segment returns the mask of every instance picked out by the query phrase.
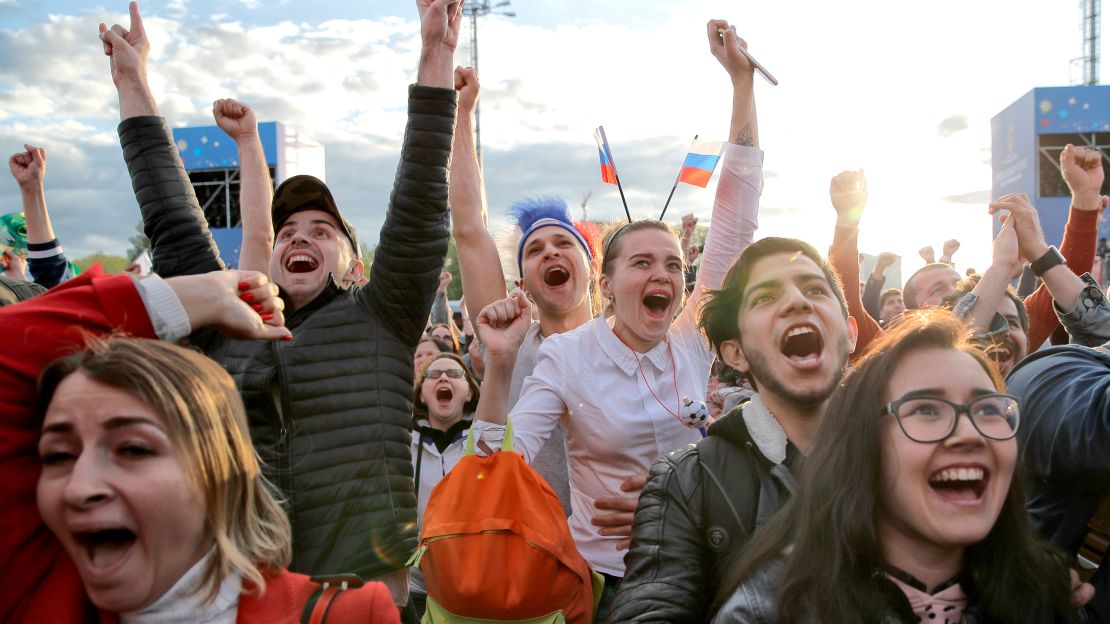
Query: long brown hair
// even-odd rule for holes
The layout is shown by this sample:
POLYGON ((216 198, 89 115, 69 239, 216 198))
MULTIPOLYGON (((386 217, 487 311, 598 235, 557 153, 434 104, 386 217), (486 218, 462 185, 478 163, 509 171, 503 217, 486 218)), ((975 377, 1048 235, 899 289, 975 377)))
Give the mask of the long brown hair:
POLYGON ((233 380, 218 364, 199 353, 155 340, 116 338, 94 343, 84 351, 53 361, 42 373, 39 384, 40 411, 44 414, 61 381, 77 371, 96 382, 131 394, 163 417, 171 443, 189 479, 204 501, 208 532, 216 544, 215 555, 208 564, 198 591, 206 590, 208 598, 214 598, 223 579, 236 571, 259 592, 265 589, 263 573, 276 574, 288 565, 291 555, 291 526, 260 471, 260 463, 251 443, 244 406, 233 380))
MULTIPOLYGON (((775 600, 778 622, 880 622, 893 608, 888 595, 874 579, 886 570, 876 530, 880 504, 877 494, 881 489, 883 408, 878 393, 886 387, 898 363, 910 352, 926 348, 954 349, 969 354, 982 366, 1000 392, 1004 386, 995 365, 969 341, 964 327, 945 310, 912 313, 869 350, 832 396, 811 453, 805 463, 799 489, 778 514, 758 531, 744 553, 731 565, 722 582, 712 608, 715 613, 744 580, 774 559, 783 558, 775 600)), ((966 548, 964 574, 967 581, 964 589, 989 622, 1063 622, 1071 615, 1069 573, 1061 555, 1033 535, 1029 527, 1019 465, 1015 471, 1006 500, 991 531, 982 541, 966 548)))

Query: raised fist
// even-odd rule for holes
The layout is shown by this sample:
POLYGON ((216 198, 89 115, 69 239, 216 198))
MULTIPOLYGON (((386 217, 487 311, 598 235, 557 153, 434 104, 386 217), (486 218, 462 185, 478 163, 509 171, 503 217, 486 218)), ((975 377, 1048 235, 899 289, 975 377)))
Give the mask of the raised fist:
POLYGON ((478 315, 474 323, 479 338, 492 358, 516 353, 523 341, 531 324, 531 304, 521 290, 514 290, 510 296, 487 305, 478 315))
POLYGON ((958 251, 960 247, 959 241, 955 239, 950 239, 943 244, 942 251, 942 256, 950 259, 952 255, 958 251))
POLYGON ((936 262, 935 258, 935 254, 934 250, 932 246, 925 246, 920 249, 919 252, 920 257, 928 264, 932 264, 936 262))
POLYGON ((1104 179, 1104 172, 1102 162, 1102 156, 1099 151, 1083 147, 1078 147, 1068 144, 1061 153, 1060 158, 1061 173, 1073 196, 1073 202, 1076 208, 1083 210, 1097 210, 1103 205, 1099 196, 1104 179))
POLYGON ((868 198, 866 177, 862 169, 858 171, 845 171, 835 176, 830 183, 830 197, 833 205, 838 215, 838 225, 849 225, 853 223, 858 223, 868 198))
POLYGON ((221 99, 214 102, 212 113, 218 127, 236 141, 257 136, 257 122, 253 110, 247 105, 232 99, 221 99))
POLYGON ((446 271, 442 271, 440 275, 439 280, 438 291, 444 291, 452 280, 453 276, 450 272, 446 271))
POLYGON ((897 263, 899 259, 898 255, 891 252, 881 252, 876 261, 876 270, 882 271, 891 266, 897 263))
POLYGON ((25 152, 20 152, 11 156, 9 160, 9 168, 20 187, 29 187, 41 185, 45 174, 46 166, 46 153, 45 148, 24 144, 25 152))
POLYGON ((696 226, 698 222, 698 218, 692 213, 690 213, 683 216, 681 221, 683 230, 686 231, 692 231, 696 226))
POLYGON ((458 114, 460 117, 464 115, 470 115, 475 109, 480 92, 480 86, 475 68, 469 67, 463 67, 459 66, 454 69, 454 86, 458 93, 458 114))

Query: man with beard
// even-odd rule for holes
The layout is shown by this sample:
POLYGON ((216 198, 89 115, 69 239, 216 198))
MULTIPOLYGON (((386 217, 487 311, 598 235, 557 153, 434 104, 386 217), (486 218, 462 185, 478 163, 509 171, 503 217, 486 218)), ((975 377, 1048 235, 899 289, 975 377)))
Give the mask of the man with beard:
POLYGON ((721 289, 708 294, 699 324, 722 361, 744 375, 756 391, 755 396, 714 423, 704 441, 664 456, 655 463, 639 500, 623 584, 613 606, 612 621, 703 622, 729 559, 740 551, 756 528, 779 509, 794 488, 794 473, 818 429, 825 403, 839 382, 857 339, 856 321, 850 316, 838 278, 813 247, 799 240, 773 237, 759 240, 746 249, 727 275, 721 289))

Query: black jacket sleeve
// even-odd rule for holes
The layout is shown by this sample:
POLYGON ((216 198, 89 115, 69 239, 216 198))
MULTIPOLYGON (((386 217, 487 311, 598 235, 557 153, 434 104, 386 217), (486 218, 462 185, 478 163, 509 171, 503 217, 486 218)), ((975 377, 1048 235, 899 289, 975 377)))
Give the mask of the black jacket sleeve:
POLYGON ((149 116, 128 118, 119 124, 118 132, 134 190, 142 214, 144 231, 151 242, 152 271, 163 277, 204 273, 224 268, 216 245, 208 229, 206 221, 164 118, 149 116))
POLYGON ((711 596, 709 592, 709 562, 705 552, 702 515, 702 480, 697 448, 690 448, 662 456, 652 466, 648 480, 641 494, 634 518, 631 548, 625 558, 626 572, 610 612, 610 623, 636 622, 699 623, 706 621, 711 596))
POLYGON ((864 307, 867 312, 875 321, 879 322, 881 310, 880 302, 881 294, 885 281, 885 275, 878 278, 870 277, 866 283, 862 298, 864 307))
POLYGON ((450 89, 412 85, 409 91, 409 112, 402 152, 385 221, 381 230, 368 285, 358 293, 383 325, 391 328, 397 338, 414 349, 425 327, 448 248, 449 225, 447 180, 455 117, 456 92, 450 89))

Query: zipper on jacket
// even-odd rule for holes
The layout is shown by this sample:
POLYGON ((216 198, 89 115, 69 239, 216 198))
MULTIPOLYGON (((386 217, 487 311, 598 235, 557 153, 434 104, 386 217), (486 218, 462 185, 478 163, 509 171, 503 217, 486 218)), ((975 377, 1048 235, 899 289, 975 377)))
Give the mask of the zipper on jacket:
MULTIPOLYGON (((278 486, 282 496, 287 501, 288 509, 287 514, 291 529, 290 534, 295 536, 295 511, 293 501, 293 490, 291 444, 290 440, 292 411, 287 392, 284 365, 281 354, 281 344, 277 341, 273 341, 271 347, 274 358, 277 388, 280 398, 276 405, 281 426, 280 433, 276 446, 278 477, 278 486)), ((293 548, 289 569, 295 569, 298 564, 297 550, 293 548)))

